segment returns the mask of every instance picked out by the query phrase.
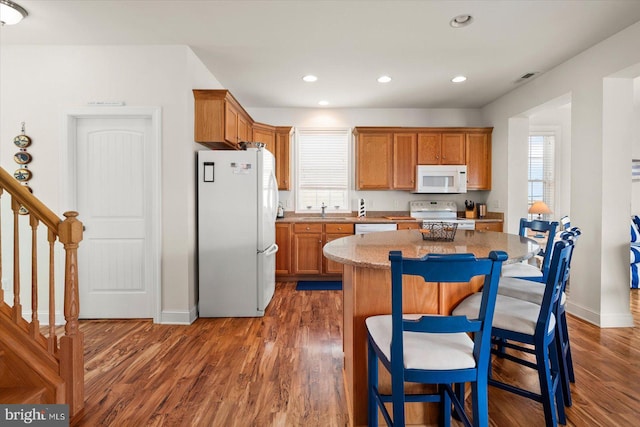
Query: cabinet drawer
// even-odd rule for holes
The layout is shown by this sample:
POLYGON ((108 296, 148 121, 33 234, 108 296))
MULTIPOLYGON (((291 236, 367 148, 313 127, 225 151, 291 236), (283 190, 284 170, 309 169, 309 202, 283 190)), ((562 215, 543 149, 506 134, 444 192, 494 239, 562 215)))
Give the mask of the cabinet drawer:
POLYGON ((398 230, 417 229, 419 229, 420 228, 419 223, 415 222, 402 222, 404 223, 399 223, 397 224, 398 230))
POLYGON ((354 224, 344 223, 340 223, 338 224, 325 224, 325 232, 329 234, 354 234, 354 224))
POLYGON ((297 223, 295 224, 294 225, 294 233, 322 233, 322 225, 324 224, 318 223, 297 223))
POLYGON ((476 222, 475 226, 475 230, 484 231, 493 231, 502 232, 503 230, 503 223, 501 222, 476 222))

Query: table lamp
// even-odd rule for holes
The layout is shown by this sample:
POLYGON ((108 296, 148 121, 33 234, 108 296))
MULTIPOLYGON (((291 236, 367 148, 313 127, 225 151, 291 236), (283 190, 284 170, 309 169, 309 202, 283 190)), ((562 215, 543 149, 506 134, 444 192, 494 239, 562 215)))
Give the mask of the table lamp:
MULTIPOLYGON (((531 214, 537 214, 538 216, 535 220, 542 220, 542 214, 548 214, 552 213, 549 207, 542 201, 535 201, 531 206, 528 211, 531 214)), ((539 232, 533 237, 540 238, 545 237, 539 232)))
POLYGON ((536 214, 538 215, 537 220, 541 220, 543 214, 548 214, 552 213, 552 212, 548 206, 542 201, 535 201, 531 206, 528 211, 528 213, 532 214, 536 214))

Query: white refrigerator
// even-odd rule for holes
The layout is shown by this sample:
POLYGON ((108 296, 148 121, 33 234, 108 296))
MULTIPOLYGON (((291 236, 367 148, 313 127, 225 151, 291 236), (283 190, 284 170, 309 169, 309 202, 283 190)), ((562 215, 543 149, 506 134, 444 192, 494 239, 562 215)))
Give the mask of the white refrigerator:
POLYGON ((198 258, 199 280, 199 317, 262 317, 275 291, 275 257, 278 247, 275 242, 275 221, 278 203, 278 189, 274 171, 275 157, 265 148, 250 148, 244 151, 208 150, 198 152, 198 258))

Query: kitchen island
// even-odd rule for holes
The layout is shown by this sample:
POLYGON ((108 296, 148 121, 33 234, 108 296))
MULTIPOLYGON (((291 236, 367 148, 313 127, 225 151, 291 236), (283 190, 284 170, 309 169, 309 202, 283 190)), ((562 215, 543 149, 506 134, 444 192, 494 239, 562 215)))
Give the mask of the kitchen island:
MULTIPOLYGON (((533 240, 511 234, 496 232, 483 232, 471 230, 459 230, 451 242, 423 240, 421 233, 417 230, 399 230, 344 237, 327 243, 323 250, 325 256, 331 260, 343 264, 343 339, 345 384, 352 426, 367 426, 367 350, 365 320, 368 316, 391 313, 391 288, 389 250, 401 250, 404 257, 418 258, 430 253, 446 254, 472 253, 479 257, 486 257, 491 250, 504 250, 510 258, 504 263, 515 263, 532 257, 539 249, 539 245, 533 240)), ((481 280, 474 280, 468 283, 433 283, 426 286, 421 278, 406 276, 403 293, 405 312, 412 313, 448 314, 463 298, 479 290, 482 284, 481 280)), ((409 404, 406 410, 407 424, 429 425, 437 422, 437 409, 431 404, 409 404)), ((380 369, 381 385, 384 381, 385 369, 380 369)))

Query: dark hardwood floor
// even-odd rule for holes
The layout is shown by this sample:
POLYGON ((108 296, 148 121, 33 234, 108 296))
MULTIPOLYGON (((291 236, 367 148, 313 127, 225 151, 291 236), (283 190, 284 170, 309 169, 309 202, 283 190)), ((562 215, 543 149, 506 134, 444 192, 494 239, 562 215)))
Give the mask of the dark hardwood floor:
MULTIPOLYGON (((79 426, 323 426, 344 426, 348 424, 347 405, 342 381, 341 291, 295 291, 295 283, 278 283, 275 296, 264 318, 230 319, 199 319, 191 326, 156 325, 148 321, 81 321, 81 329, 85 335, 85 409, 71 424, 79 426)), ((572 385, 573 407, 567 409, 568 426, 610 426, 637 425, 640 414, 640 332, 637 328, 601 329, 570 316, 569 323, 576 373, 576 384, 572 385)), ((492 426, 542 426, 545 422, 540 404, 490 387, 490 422, 492 426)), ((530 370, 496 361, 498 374, 537 386, 537 376, 530 370)), ((640 319, 640 292, 633 290, 631 306, 637 323, 640 319)))

